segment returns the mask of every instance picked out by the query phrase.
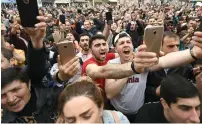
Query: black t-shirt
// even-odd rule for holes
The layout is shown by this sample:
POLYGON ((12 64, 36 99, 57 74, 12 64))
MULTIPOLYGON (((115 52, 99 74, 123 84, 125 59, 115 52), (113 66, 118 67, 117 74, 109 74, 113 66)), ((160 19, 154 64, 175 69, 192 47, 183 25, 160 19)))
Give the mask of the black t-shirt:
POLYGON ((156 102, 158 103, 150 103, 146 104, 142 107, 140 109, 137 114, 135 123, 169 123, 166 119, 163 112, 163 107, 160 102, 156 102))

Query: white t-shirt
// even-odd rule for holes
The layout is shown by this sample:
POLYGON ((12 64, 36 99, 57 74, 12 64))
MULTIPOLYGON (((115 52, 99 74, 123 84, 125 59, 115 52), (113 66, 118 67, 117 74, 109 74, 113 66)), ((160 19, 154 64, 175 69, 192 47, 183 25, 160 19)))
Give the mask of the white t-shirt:
MULTIPOLYGON (((111 104, 113 105, 115 109, 125 114, 136 114, 139 109, 141 108, 144 103, 145 94, 146 84, 147 80, 148 72, 145 72, 141 74, 135 74, 128 78, 128 82, 127 83, 122 90, 119 95, 118 95, 114 98, 110 100, 111 104)), ((109 63, 112 64, 120 64, 120 58, 115 58, 117 59, 110 60, 109 63)))
POLYGON ((86 55, 84 54, 81 53, 83 52, 79 52, 76 56, 81 58, 83 62, 84 62, 91 58, 92 57, 92 53, 91 55, 90 53, 86 55))

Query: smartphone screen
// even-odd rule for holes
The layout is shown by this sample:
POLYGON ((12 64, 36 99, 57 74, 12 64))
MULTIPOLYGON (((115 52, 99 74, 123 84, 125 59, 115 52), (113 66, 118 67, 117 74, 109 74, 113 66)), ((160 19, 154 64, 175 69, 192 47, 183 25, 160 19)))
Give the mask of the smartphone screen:
POLYGON ((83 12, 79 9, 78 8, 77 13, 81 14, 83 12))
POLYGON ((60 22, 63 24, 65 24, 65 15, 60 15, 59 19, 60 17, 60 22))
POLYGON ((19 13, 21 21, 21 25, 24 27, 34 27, 35 24, 39 23, 39 20, 36 19, 37 16, 39 16, 38 6, 37 4, 37 0, 16 0, 17 6, 19 13))
POLYGON ((106 19, 108 24, 112 24, 113 23, 112 16, 112 12, 106 12, 106 19))

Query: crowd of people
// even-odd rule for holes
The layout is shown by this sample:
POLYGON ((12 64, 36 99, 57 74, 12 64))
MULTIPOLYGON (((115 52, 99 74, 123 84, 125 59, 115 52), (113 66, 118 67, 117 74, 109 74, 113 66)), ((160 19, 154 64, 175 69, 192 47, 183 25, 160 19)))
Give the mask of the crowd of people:
POLYGON ((198 30, 202 19, 202 7, 188 3, 180 5, 173 5, 167 3, 160 5, 153 4, 125 5, 118 5, 114 6, 107 4, 102 4, 94 6, 73 7, 63 6, 56 7, 50 6, 39 7, 39 16, 36 17, 39 22, 32 28, 22 27, 19 14, 15 4, 3 6, 1 12, 1 121, 3 123, 201 123, 201 117, 202 73, 202 29, 198 30), (143 39, 145 28, 148 26, 164 26, 164 32, 161 49, 159 52, 160 56, 153 52, 148 52, 147 47, 143 39), (64 40, 73 43, 76 55, 75 57, 66 63, 62 63, 56 44, 64 40), (113 24, 107 23, 105 12, 112 12, 113 18, 113 24), (60 18, 65 16, 65 22, 60 18))

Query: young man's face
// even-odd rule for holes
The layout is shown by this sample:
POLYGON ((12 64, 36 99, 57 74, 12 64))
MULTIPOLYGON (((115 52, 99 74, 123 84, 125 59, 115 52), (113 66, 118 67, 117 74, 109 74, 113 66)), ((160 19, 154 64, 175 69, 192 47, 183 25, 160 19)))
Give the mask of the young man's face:
POLYGON ((108 51, 108 45, 106 41, 102 39, 97 39, 93 41, 92 44, 91 48, 92 54, 95 58, 96 60, 101 61, 105 61, 106 60, 106 56, 108 51))
POLYGON ((68 20, 67 22, 66 20, 65 25, 66 29, 71 29, 71 25, 68 20))
POLYGON ((116 43, 116 47, 115 48, 121 59, 125 61, 125 62, 129 62, 127 61, 131 60, 133 51, 133 45, 131 39, 128 37, 124 37, 117 40, 119 41, 116 43))
POLYGON ((84 27, 86 30, 90 30, 91 28, 91 26, 90 21, 85 21, 84 23, 84 27))
POLYGON ((153 18, 149 19, 149 20, 148 24, 151 25, 155 24, 156 22, 157 21, 153 18))
POLYGON ((89 50, 89 40, 90 40, 89 36, 82 36, 81 35, 79 44, 82 49, 82 50, 87 51, 89 50))
POLYGON ((72 35, 74 34, 68 33, 66 37, 68 40, 73 41, 75 40, 74 36, 72 35))
POLYGON ((25 106, 28 102, 29 101, 31 96, 30 91, 30 83, 29 86, 25 83, 22 82, 18 80, 16 80, 11 83, 6 85, 6 86, 1 89, 1 102, 2 106, 7 108, 9 111, 14 112, 19 112, 23 110, 25 106))
POLYGON ((135 21, 137 16, 134 12, 133 14, 132 12, 131 17, 133 20, 134 21, 135 21))
POLYGON ((198 96, 191 98, 178 98, 177 103, 171 103, 171 105, 170 106, 166 105, 164 105, 164 113, 168 113, 165 115, 167 115, 167 119, 168 119, 170 123, 200 123, 200 118, 199 120, 200 114, 200 104, 201 106, 200 100, 198 96))
POLYGON ((115 23, 114 22, 111 26, 111 30, 114 31, 116 31, 117 27, 117 24, 115 23))
POLYGON ((188 23, 188 28, 192 27, 195 28, 196 26, 196 21, 194 20, 190 20, 188 23))
POLYGON ((135 24, 136 26, 135 22, 132 21, 131 23, 130 30, 133 31, 135 30, 135 24))
POLYGON ((179 45, 180 43, 178 38, 173 38, 166 36, 165 36, 163 40, 164 40, 163 43, 162 50, 165 54, 165 55, 172 52, 176 52, 179 51, 179 45))

